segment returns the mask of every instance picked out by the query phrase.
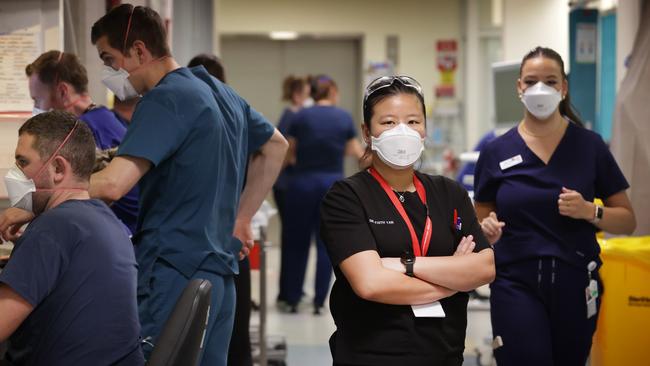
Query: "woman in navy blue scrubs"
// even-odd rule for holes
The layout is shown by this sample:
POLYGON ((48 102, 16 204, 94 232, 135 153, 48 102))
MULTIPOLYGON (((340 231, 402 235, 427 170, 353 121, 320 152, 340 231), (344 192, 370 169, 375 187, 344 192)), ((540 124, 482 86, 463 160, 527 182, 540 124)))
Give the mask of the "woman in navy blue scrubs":
MULTIPOLYGON (((277 127, 280 132, 286 136, 290 125, 295 116, 307 103, 310 98, 310 84, 307 78, 297 77, 291 75, 286 77, 283 83, 283 101, 291 103, 284 110, 278 122, 277 127)), ((278 177, 273 187, 273 193, 276 206, 278 211, 281 227, 281 237, 283 237, 283 228, 286 222, 285 199, 289 178, 292 172, 292 166, 285 166, 278 177)), ((286 310, 286 301, 287 295, 282 292, 285 288, 282 288, 277 297, 278 305, 284 310, 286 310)), ((280 273, 280 283, 286 282, 287 273, 286 268, 282 267, 280 273)), ((281 244, 282 257, 286 256, 287 246, 281 244)))
POLYGON ((629 186, 607 146, 599 135, 584 128, 570 106, 567 81, 562 58, 552 49, 537 47, 523 58, 517 88, 521 99, 526 108, 524 117, 519 125, 488 144, 481 153, 475 172, 475 206, 484 232, 495 248, 497 275, 491 286, 491 313, 496 359, 499 366, 520 365, 585 365, 590 351, 603 289, 598 273, 601 263, 595 234, 598 229, 617 234, 630 234, 635 228, 635 216, 625 191, 629 186), (605 206, 594 205, 594 198, 601 198, 605 206))
POLYGON ((316 104, 312 107, 303 109, 296 114, 290 124, 286 135, 290 145, 287 161, 292 165, 292 170, 288 178, 284 202, 284 211, 282 237, 280 292, 278 304, 282 310, 286 304, 286 311, 297 312, 297 306, 303 295, 303 286, 311 239, 316 238, 317 252, 315 294, 313 303, 315 314, 319 314, 329 290, 332 268, 323 243, 318 234, 320 219, 319 209, 321 201, 330 187, 334 182, 343 178, 343 163, 345 154, 361 158, 363 151, 356 137, 356 129, 351 115, 346 111, 335 106, 338 102, 338 89, 335 82, 329 76, 321 75, 314 78, 311 88, 312 96, 316 104))
MULTIPOLYGON (((283 83, 283 101, 291 103, 284 110, 278 122, 277 127, 282 134, 286 135, 289 129, 291 122, 297 113, 303 108, 310 97, 310 85, 306 78, 291 75, 286 77, 283 83)), ((273 194, 280 218, 282 223, 285 214, 284 207, 284 196, 286 195, 288 178, 292 167, 285 167, 278 177, 273 188, 273 194)))

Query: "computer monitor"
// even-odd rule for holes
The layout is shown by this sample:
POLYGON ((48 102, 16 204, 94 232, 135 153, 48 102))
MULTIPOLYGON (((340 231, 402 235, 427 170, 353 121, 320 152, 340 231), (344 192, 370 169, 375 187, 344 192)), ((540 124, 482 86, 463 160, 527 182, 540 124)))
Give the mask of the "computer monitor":
POLYGON ((502 128, 511 127, 521 120, 523 115, 523 106, 518 96, 516 88, 516 83, 519 76, 520 61, 508 61, 504 62, 492 63, 492 73, 494 104, 495 128, 502 128))

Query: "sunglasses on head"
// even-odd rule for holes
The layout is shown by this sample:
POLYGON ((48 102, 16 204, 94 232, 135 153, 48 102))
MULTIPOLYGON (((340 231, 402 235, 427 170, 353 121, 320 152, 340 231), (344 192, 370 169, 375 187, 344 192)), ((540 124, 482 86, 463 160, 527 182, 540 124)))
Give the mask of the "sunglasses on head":
POLYGON ((408 76, 383 76, 372 81, 366 88, 364 96, 364 104, 371 95, 381 89, 388 87, 392 85, 396 82, 398 82, 407 87, 413 88, 422 97, 423 97, 421 85, 414 79, 408 76))

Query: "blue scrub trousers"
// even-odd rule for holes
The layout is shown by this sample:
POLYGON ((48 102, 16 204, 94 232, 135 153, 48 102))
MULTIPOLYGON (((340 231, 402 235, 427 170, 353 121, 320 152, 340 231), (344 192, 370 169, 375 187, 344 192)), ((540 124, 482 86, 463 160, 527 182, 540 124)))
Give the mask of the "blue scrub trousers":
POLYGON ((312 237, 316 238, 317 254, 315 290, 314 306, 322 307, 327 296, 329 290, 332 273, 332 268, 326 248, 319 235, 320 217, 320 205, 325 195, 333 183, 343 178, 341 173, 296 173, 289 181, 284 203, 284 218, 282 236, 280 285, 280 292, 279 299, 285 301, 291 305, 297 305, 303 294, 303 287, 310 246, 312 237))
MULTIPOLYGON (((572 266, 556 258, 538 258, 497 267, 496 279, 490 286, 491 317, 494 337, 501 336, 504 346, 495 349, 494 353, 498 366, 584 366, 588 358, 596 325, 598 314, 588 319, 585 290, 589 282, 587 268, 582 269, 572 266)), ((600 295, 597 300, 597 306, 599 310, 603 288, 597 271, 593 271, 591 277, 598 281, 600 295)))
MULTIPOLYGON (((199 268, 189 279, 164 260, 159 258, 153 265, 149 292, 138 297, 140 322, 142 326, 142 338, 152 337, 152 343, 156 345, 156 340, 179 297, 191 279, 203 279, 208 280, 212 283, 211 296, 211 303, 205 337, 201 366, 227 366, 227 355, 233 327, 236 297, 233 276, 225 276, 199 268)), ((150 346, 144 346, 145 359, 148 358, 152 350, 150 346)))

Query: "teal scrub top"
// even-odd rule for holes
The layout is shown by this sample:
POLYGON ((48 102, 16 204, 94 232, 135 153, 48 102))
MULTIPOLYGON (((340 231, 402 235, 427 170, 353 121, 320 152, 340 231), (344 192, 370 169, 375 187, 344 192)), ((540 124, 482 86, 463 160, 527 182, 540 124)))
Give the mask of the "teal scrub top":
POLYGON ((117 155, 137 157, 151 161, 152 167, 139 182, 141 210, 134 242, 136 246, 136 257, 140 266, 140 287, 147 284, 153 263, 158 259, 165 260, 189 278, 198 268, 224 275, 236 274, 238 270, 238 255, 241 245, 232 235, 248 156, 269 140, 275 128, 228 86, 209 75, 202 65, 191 69, 180 68, 168 73, 138 104, 117 155))

